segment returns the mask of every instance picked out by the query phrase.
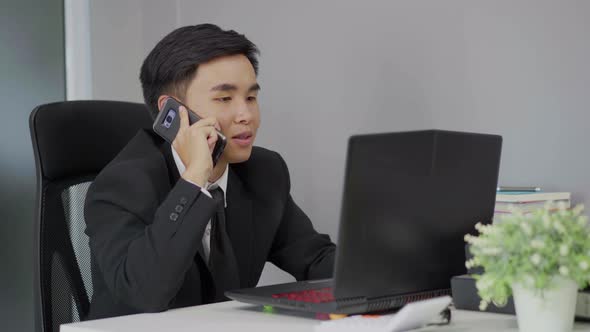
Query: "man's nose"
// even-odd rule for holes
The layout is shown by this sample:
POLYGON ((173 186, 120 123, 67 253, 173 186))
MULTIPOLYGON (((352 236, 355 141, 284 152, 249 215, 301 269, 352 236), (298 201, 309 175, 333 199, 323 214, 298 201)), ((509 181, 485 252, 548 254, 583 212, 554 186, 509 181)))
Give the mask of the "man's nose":
POLYGON ((246 124, 250 122, 252 118, 252 113, 246 101, 242 101, 237 107, 237 112, 235 120, 238 123, 244 123, 246 124))

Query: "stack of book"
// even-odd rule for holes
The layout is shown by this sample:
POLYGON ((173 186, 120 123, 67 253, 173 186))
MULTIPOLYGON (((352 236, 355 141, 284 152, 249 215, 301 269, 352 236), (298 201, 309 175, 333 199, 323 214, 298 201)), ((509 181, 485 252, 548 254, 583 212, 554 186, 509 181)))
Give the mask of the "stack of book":
POLYGON ((494 221, 511 212, 511 207, 514 207, 526 214, 538 209, 542 209, 548 201, 552 201, 557 204, 563 202, 568 209, 571 205, 571 193, 567 192, 543 192, 538 188, 525 191, 501 190, 497 190, 494 214, 494 221))

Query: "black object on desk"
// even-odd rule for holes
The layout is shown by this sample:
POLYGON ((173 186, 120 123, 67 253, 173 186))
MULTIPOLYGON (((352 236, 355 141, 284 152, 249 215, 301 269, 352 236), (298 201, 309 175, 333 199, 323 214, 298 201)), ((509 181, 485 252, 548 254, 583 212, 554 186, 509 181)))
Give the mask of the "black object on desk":
POLYGON ((377 311, 398 307, 410 302, 450 293, 450 280, 453 276, 465 273, 464 234, 474 231, 476 222, 490 223, 492 218, 495 200, 502 140, 500 136, 435 130, 420 131, 353 136, 349 140, 339 236, 333 280, 308 281, 225 292, 226 296, 238 301, 307 311, 350 314, 377 311))
MULTIPOLYGON (((476 281, 472 276, 466 275, 459 275, 461 276, 456 276, 451 279, 451 283, 453 302, 456 309, 479 311, 479 307, 481 299, 477 292, 476 285, 476 281)), ((515 314, 515 309, 512 297, 510 297, 506 305, 502 307, 498 307, 491 302, 484 311, 488 312, 508 314, 515 314)))
MULTIPOLYGON (((451 282, 453 302, 456 309, 476 311, 480 311, 479 306, 481 299, 477 292, 475 278, 469 275, 460 275, 452 278, 451 282)), ((590 321, 590 289, 586 289, 578 291, 578 295, 575 315, 577 321, 590 321)), ((515 308, 513 298, 509 297, 506 305, 502 307, 498 307, 491 302, 484 311, 486 312, 508 314, 515 315, 515 308)))

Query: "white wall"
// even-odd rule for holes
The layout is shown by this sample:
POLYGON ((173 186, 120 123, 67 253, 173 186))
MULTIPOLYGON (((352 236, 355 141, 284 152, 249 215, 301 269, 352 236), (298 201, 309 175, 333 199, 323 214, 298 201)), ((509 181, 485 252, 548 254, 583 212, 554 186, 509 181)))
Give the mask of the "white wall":
MULTIPOLYGON (((141 62, 156 42, 175 27, 209 22, 244 33, 262 50, 260 77, 263 122, 258 144, 280 151, 290 166, 295 198, 320 230, 336 238, 342 188, 346 139, 350 134, 430 128, 496 133, 505 136, 500 179, 501 184, 535 184, 550 190, 573 191, 575 200, 588 202, 590 198, 590 158, 585 151, 589 140, 590 60, 590 1, 537 0, 355 1, 287 1, 267 0, 233 1, 224 0, 208 1, 181 0, 173 1, 92 1, 93 91, 95 98, 141 100, 138 75, 141 62)), ((263 283, 285 280, 274 272, 263 276, 263 283)))

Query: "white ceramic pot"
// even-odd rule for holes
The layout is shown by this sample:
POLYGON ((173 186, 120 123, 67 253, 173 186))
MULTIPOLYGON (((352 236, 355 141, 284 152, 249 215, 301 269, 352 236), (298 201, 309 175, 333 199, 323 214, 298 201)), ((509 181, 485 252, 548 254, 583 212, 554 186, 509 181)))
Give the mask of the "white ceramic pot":
POLYGON ((542 291, 534 290, 524 287, 520 284, 513 284, 512 288, 519 329, 520 332, 571 332, 573 327, 578 288, 576 283, 571 279, 560 277, 554 277, 552 281, 552 285, 549 289, 542 291))

